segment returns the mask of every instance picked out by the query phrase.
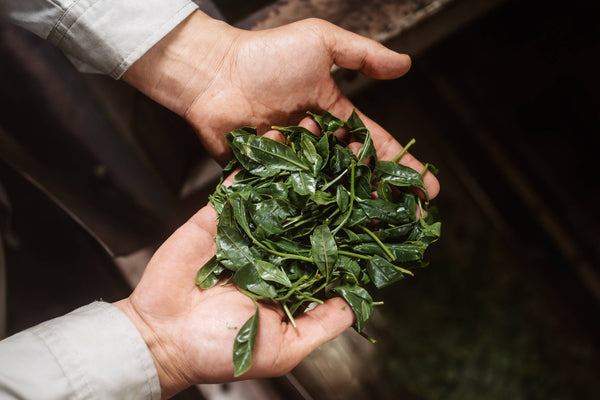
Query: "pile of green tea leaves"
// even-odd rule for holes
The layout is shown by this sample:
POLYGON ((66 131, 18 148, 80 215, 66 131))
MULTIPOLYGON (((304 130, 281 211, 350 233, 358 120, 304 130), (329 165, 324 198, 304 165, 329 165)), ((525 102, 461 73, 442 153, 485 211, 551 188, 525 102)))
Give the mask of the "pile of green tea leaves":
MULTIPOLYGON (((231 186, 218 185, 209 200, 219 214, 215 256, 200 269, 195 281, 200 288, 210 288, 224 278, 256 301, 268 299, 279 303, 294 326, 294 315, 301 314, 310 303, 321 303, 332 296, 342 296, 351 307, 356 317, 355 330, 361 332, 378 304, 371 295, 374 289, 382 288, 400 280, 414 269, 425 266, 424 253, 428 246, 439 238, 441 223, 433 221, 428 209, 429 200, 422 176, 430 166, 419 172, 397 163, 413 141, 392 161, 378 161, 370 133, 355 112, 345 122, 326 112, 322 116, 310 114, 321 129, 320 136, 300 126, 276 127, 285 137, 285 144, 256 134, 256 129, 247 127, 230 132, 226 138, 236 158, 225 168, 225 174, 241 166, 231 186), (362 142, 362 146, 356 155, 333 133, 342 128, 347 129, 354 141, 362 142)), ((233 357, 236 377, 249 370, 258 323, 258 310, 237 332, 233 357)))

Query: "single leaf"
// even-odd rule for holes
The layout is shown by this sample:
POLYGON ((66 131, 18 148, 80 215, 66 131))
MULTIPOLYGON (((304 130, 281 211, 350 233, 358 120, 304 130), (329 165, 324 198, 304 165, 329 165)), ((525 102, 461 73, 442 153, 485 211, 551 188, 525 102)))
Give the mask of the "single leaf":
POLYGON ((231 264, 225 265, 230 269, 235 271, 249 264, 253 264, 254 258, 248 247, 249 243, 242 235, 240 232, 233 228, 219 225, 217 231, 216 239, 217 253, 217 258, 219 261, 224 260, 230 260, 231 264))
POLYGON ((277 174, 278 170, 274 168, 271 168, 263 163, 258 162, 247 154, 242 148, 246 138, 255 136, 256 131, 247 130, 248 128, 238 129, 231 132, 226 135, 226 140, 232 149, 234 156, 242 165, 246 171, 252 174, 260 176, 272 176, 277 174))
POLYGON ((256 203, 251 203, 248 208, 251 217, 256 226, 262 229, 267 236, 284 233, 282 226, 282 221, 292 213, 287 203, 281 200, 275 199, 269 199, 256 203))
POLYGON ((371 185, 371 177, 366 175, 362 175, 355 178, 355 195, 357 198, 370 199, 371 197, 371 193, 373 189, 371 185))
POLYGON ((389 183, 387 183, 385 179, 381 179, 378 186, 377 187, 377 194, 380 199, 383 199, 389 201, 393 201, 392 196, 392 191, 389 183))
POLYGON ((313 176, 317 176, 319 172, 323 166, 323 158, 318 154, 316 149, 312 141, 307 138, 303 138, 301 142, 302 156, 303 160, 305 161, 305 165, 309 167, 311 171, 313 176))
POLYGON ((286 182, 290 184, 295 192, 301 195, 313 195, 316 190, 316 181, 314 177, 310 174, 303 171, 291 173, 289 177, 286 182))
POLYGON ((291 171, 310 170, 300 159, 294 151, 285 145, 269 138, 258 136, 245 136, 240 139, 239 148, 241 153, 247 156, 257 163, 261 164, 270 170, 287 170, 291 171))
MULTIPOLYGON (((246 199, 244 199, 244 192, 239 192, 233 194, 229 196, 230 204, 231 205, 234 218, 241 229, 250 237, 252 236, 250 227, 246 205, 246 199)), ((248 194, 248 192, 245 193, 248 194)))
POLYGON ((336 202, 341 212, 343 213, 347 211, 349 206, 350 199, 350 195, 346 189, 341 185, 339 185, 336 189, 336 202))
POLYGON ((351 150, 347 147, 343 147, 338 144, 334 146, 333 154, 330 158, 330 167, 333 173, 337 174, 349 167, 353 160, 356 160, 356 157, 351 150))
POLYGON ((390 161, 378 161, 375 166, 374 172, 376 176, 383 178, 392 185, 399 187, 409 187, 413 186, 421 189, 426 192, 426 188, 424 184, 423 179, 419 172, 416 171, 409 167, 390 161))
POLYGON ((352 131, 363 129, 366 129, 365 125, 359 117, 355 110, 353 110, 351 115, 348 119, 346 123, 347 127, 352 131))
POLYGON ((254 301, 255 307, 255 312, 240 329, 237 334, 235 340, 233 350, 234 376, 237 377, 248 371, 251 366, 253 352, 258 326, 259 313, 256 301, 254 301))
POLYGON ((383 199, 359 199, 358 203, 362 209, 370 219, 380 220, 387 223, 396 225, 408 223, 415 219, 415 214, 411 215, 403 204, 396 204, 383 199))
POLYGON ((372 259, 367 261, 366 266, 371 282, 378 288, 383 288, 404 278, 404 274, 388 261, 376 254, 372 259))
POLYGON ((195 282, 201 289, 207 289, 214 286, 218 282, 220 273, 223 272, 223 268, 217 259, 216 255, 210 258, 198 271, 196 275, 195 282))
POLYGON ((324 134, 319 140, 316 147, 318 152, 321 157, 323 161, 323 165, 327 165, 330 156, 329 145, 329 140, 330 136, 334 136, 330 134, 324 134))
POLYGON ((262 296, 268 298, 273 298, 277 296, 277 292, 275 287, 265 281, 259 274, 254 264, 248 264, 236 271, 232 278, 232 280, 239 288, 247 290, 259 296, 262 296))
POLYGON ((256 260, 255 266, 257 271, 261 278, 265 280, 274 282, 279 283, 287 287, 291 287, 291 282, 285 273, 280 269, 274 265, 268 262, 261 260, 256 260))
POLYGON ((311 253, 315 263, 322 275, 328 278, 330 275, 337 261, 338 255, 338 249, 335 241, 328 226, 326 225, 320 225, 315 228, 310 238, 312 250, 311 253))

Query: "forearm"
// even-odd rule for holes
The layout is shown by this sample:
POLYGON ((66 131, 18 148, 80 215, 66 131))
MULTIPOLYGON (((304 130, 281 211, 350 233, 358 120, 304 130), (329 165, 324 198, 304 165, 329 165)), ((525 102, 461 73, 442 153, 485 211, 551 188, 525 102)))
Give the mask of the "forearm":
POLYGON ((189 108, 204 92, 221 70, 225 57, 235 43, 240 31, 221 21, 215 20, 198 10, 188 17, 147 52, 127 70, 123 76, 124 80, 151 98, 183 117, 189 108))

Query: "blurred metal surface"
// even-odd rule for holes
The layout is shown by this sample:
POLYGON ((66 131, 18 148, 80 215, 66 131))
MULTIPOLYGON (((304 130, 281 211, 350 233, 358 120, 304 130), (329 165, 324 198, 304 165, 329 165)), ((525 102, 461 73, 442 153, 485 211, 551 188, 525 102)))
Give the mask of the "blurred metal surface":
POLYGON ((236 24, 240 28, 256 30, 267 29, 311 17, 324 19, 353 32, 372 38, 378 41, 383 42, 402 33, 423 20, 442 10, 456 0, 403 0, 397 1, 375 0, 366 1, 354 0, 306 0, 302 1, 294 0, 279 0, 257 12, 236 24))

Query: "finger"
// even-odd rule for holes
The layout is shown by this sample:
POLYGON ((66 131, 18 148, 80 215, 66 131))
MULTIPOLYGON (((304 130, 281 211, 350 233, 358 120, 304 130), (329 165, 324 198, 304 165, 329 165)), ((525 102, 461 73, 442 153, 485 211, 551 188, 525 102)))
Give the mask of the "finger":
POLYGON ((323 28, 323 36, 326 44, 332 55, 334 63, 340 67, 359 71, 368 76, 377 79, 395 79, 407 73, 411 65, 411 60, 409 56, 405 54, 401 54, 391 50, 374 40, 359 35, 343 29, 332 24, 326 23, 323 28))
MULTIPOLYGON (((330 112, 342 119, 347 119, 351 114, 354 109, 369 130, 370 130, 372 139, 377 152, 378 158, 382 160, 391 160, 402 151, 403 147, 394 137, 383 128, 364 114, 355 108, 351 102, 346 97, 342 95, 335 104, 330 107, 330 112)), ((437 179, 431 172, 427 171, 423 176, 424 183, 427 188, 429 196, 432 199, 436 197, 440 190, 440 186, 437 179)), ((424 169, 424 165, 417 159, 407 151, 398 162, 420 172, 424 169)), ((407 143, 411 138, 406 138, 407 143)))
POLYGON ((319 126, 315 121, 313 117, 309 116, 307 116, 300 121, 298 125, 305 128, 311 132, 315 134, 320 136, 321 135, 321 131, 319 126))
POLYGON ((289 329, 287 333, 285 350, 290 352, 290 358, 296 358, 301 360, 321 345, 339 336, 341 333, 352 325, 354 321, 354 314, 348 304, 341 297, 335 297, 296 318, 297 329, 289 329))

